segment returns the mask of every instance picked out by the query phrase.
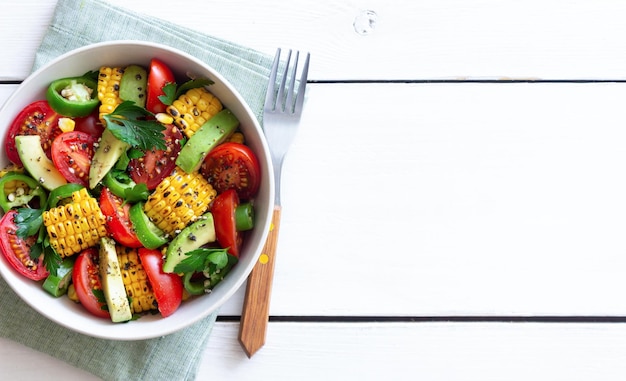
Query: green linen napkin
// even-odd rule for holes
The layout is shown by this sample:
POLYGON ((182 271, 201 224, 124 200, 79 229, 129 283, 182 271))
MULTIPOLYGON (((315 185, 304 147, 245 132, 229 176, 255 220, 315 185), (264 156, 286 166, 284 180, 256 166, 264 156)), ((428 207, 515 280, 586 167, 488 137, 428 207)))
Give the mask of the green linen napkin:
MULTIPOLYGON (((102 340, 79 334, 58 325, 43 317, 21 301, 4 280, 0 278, 0 336, 10 339, 55 357, 106 380, 195 380, 199 362, 216 318, 214 314, 188 328, 167 336, 149 340, 128 342, 102 340)), ((224 75, 237 88, 261 121, 262 109, 272 58, 248 48, 190 30, 165 21, 136 13, 100 1, 86 0, 59 0, 52 22, 37 52, 33 70, 65 52, 88 44, 108 40, 132 39, 159 42, 182 50, 202 60, 224 75), (93 22, 107 19, 106 23, 93 22)))

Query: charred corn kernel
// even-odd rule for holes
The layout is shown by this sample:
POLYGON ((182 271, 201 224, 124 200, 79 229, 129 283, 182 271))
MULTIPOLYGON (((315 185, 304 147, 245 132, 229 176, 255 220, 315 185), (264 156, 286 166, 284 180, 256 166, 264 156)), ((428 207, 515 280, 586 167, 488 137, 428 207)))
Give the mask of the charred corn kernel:
POLYGON ((235 132, 226 140, 229 142, 231 142, 243 144, 245 143, 245 141, 243 133, 239 132, 235 132))
POLYGON ((24 168, 20 166, 14 164, 10 164, 10 165, 0 170, 0 178, 11 172, 16 173, 22 173, 24 172, 24 168))
POLYGON ((94 246, 98 243, 100 238, 107 235, 107 231, 105 225, 106 219, 99 207, 97 200, 90 195, 85 188, 84 188, 72 194, 72 202, 65 205, 59 206, 43 212, 43 221, 49 236, 50 244, 57 253, 63 258, 73 255, 87 248, 94 246))
POLYGON ((58 122, 58 125, 60 129, 64 132, 69 132, 74 130, 75 126, 75 122, 73 119, 69 118, 60 118, 58 122))
POLYGON ((164 124, 171 124, 174 122, 174 118, 170 115, 166 113, 157 113, 155 116, 156 120, 161 123, 164 124))
POLYGON ((130 300, 130 305, 132 313, 139 313, 152 310, 157 309, 157 303, 146 273, 143 266, 140 261, 137 250, 117 245, 116 249, 126 292, 130 300))
POLYGON ((68 288, 67 295, 69 299, 77 303, 81 302, 80 301, 76 293, 76 291, 73 283, 68 286, 68 288))
POLYGON ((175 234, 206 211, 217 193, 204 177, 200 173, 196 172, 189 174, 177 167, 171 175, 165 178, 157 187, 149 197, 144 206, 145 213, 160 229, 169 234, 175 234))
POLYGON ((100 100, 101 104, 99 108, 99 118, 104 123, 103 116, 114 111, 115 109, 122 101, 119 95, 120 82, 123 74, 123 69, 118 67, 108 67, 102 66, 99 71, 97 91, 98 89, 98 99, 100 100))
POLYGON ((174 101, 172 105, 168 106, 166 110, 168 114, 172 116, 174 120, 174 124, 182 130, 187 137, 191 137, 204 123, 224 108, 219 99, 203 87, 191 89, 174 101))

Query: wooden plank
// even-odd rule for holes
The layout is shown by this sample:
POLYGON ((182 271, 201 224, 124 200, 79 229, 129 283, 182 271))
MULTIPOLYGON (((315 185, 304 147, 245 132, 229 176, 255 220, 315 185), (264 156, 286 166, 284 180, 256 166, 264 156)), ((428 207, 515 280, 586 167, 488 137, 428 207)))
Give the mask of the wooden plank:
MULTIPOLYGON (((268 342, 251 360, 246 357, 236 340, 238 327, 236 323, 216 323, 199 369, 197 379, 276 380, 345 380, 349 379, 376 380, 392 378, 396 380, 437 380, 446 379, 481 380, 515 380, 544 379, 573 381, 594 379, 621 380, 626 369, 623 359, 626 355, 626 326, 619 324, 540 324, 516 323, 271 323, 268 342)), ((39 380, 43 376, 52 381, 73 379, 92 380, 96 378, 51 357, 4 339, 0 339, 0 366, 5 377, 24 381, 39 380)))
MULTIPOLYGON (((585 1, 545 0, 513 1, 485 0, 468 2, 463 0, 436 0, 413 2, 402 0, 369 0, 365 2, 347 2, 304 0, 285 2, 278 0, 258 2, 221 0, 188 12, 173 12, 167 2, 108 0, 113 4, 164 19, 272 54, 278 45, 312 51, 311 80, 395 79, 473 78, 625 79, 626 52, 623 48, 623 37, 626 33, 626 3, 612 0, 585 1), (370 34, 358 34, 353 24, 368 10, 375 12, 375 25, 370 34)), ((34 53, 53 11, 56 0, 26 0, 0 16, 0 40, 5 53, 0 58, 0 79, 22 79, 29 73, 34 53)))
MULTIPOLYGON (((305 316, 586 315, 626 316, 626 303, 619 303, 626 282, 622 269, 626 266, 623 233, 626 229, 626 178, 622 175, 626 161, 626 132, 621 100, 626 98, 625 83, 577 84, 557 83, 527 84, 467 83, 463 84, 356 84, 310 85, 301 125, 285 165, 282 221, 270 315, 305 316)), ((220 312, 224 315, 240 315, 242 292, 220 312)))

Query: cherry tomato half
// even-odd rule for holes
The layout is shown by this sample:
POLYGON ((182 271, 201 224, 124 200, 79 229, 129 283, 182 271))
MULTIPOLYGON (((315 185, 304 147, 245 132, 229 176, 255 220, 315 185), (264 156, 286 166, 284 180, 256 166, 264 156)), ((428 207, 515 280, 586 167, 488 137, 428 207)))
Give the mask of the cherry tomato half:
POLYGON ((169 316, 177 310, 182 301, 183 289, 183 285, 181 277, 174 273, 164 273, 162 268, 163 266, 163 255, 160 250, 152 249, 140 248, 138 252, 140 260, 145 270, 154 293, 158 306, 159 311, 163 317, 169 316))
POLYGON ((94 248, 90 248, 83 251, 77 256, 72 273, 72 279, 77 296, 81 304, 93 315, 103 318, 110 318, 109 312, 102 308, 107 305, 103 300, 99 300, 94 291, 102 290, 101 279, 99 273, 99 252, 94 248))
POLYGON ((213 215, 217 240, 221 247, 228 248, 228 252, 234 256, 238 257, 241 244, 243 239, 241 233, 237 231, 236 227, 235 210, 239 204, 239 198, 235 189, 231 189, 219 194, 214 200, 211 209, 213 215))
POLYGON ((99 111, 98 110, 84 117, 79 117, 73 118, 75 122, 75 127, 74 131, 78 131, 87 133, 95 138, 96 140, 100 138, 104 130, 104 126, 99 119, 99 111))
POLYGON ((146 109, 154 114, 162 112, 165 112, 167 106, 160 101, 158 97, 164 95, 163 88, 167 83, 175 83, 175 78, 170 68, 163 62, 155 58, 153 58, 150 63, 149 69, 148 80, 146 104, 146 109))
POLYGON ((219 194, 229 189, 235 189, 240 199, 247 200, 255 196, 259 188, 261 177, 260 168, 257 157, 249 147, 241 143, 228 142, 218 146, 207 155, 201 167, 201 172, 219 194))
POLYGON ((157 150, 153 149, 146 152, 143 157, 131 160, 129 164, 130 172, 131 177, 136 184, 145 183, 148 189, 152 190, 156 188, 160 182, 172 172, 176 166, 175 161, 181 149, 181 141, 183 138, 181 131, 173 125, 167 125, 163 133, 165 137, 166 150, 157 150))
POLYGON ((70 132, 65 132, 57 136, 52 143, 52 160, 55 166, 69 183, 77 183, 87 187, 90 167, 94 152, 94 144, 96 139, 87 133, 78 131, 72 131, 70 132))
POLYGON ((58 126, 58 122, 60 115, 53 111, 46 100, 40 100, 32 103, 25 107, 17 116, 9 127, 5 141, 5 151, 10 161, 21 166, 22 164, 16 148, 15 137, 19 135, 40 135, 42 147, 50 159, 51 144, 54 138, 62 132, 58 126))
POLYGON ((106 218, 106 224, 107 230, 112 236, 115 241, 124 246, 132 248, 138 248, 143 246, 139 240, 132 227, 132 223, 130 222, 129 213, 131 205, 128 203, 123 204, 122 199, 112 194, 108 188, 103 187, 100 197, 100 207, 102 212, 106 218))
POLYGON ((27 278, 37 281, 46 278, 49 274, 43 263, 43 254, 36 260, 30 259, 30 248, 36 242, 37 236, 35 235, 24 239, 17 236, 16 232, 17 228, 14 219, 17 214, 16 210, 9 210, 0 221, 0 248, 5 258, 16 271, 27 278))

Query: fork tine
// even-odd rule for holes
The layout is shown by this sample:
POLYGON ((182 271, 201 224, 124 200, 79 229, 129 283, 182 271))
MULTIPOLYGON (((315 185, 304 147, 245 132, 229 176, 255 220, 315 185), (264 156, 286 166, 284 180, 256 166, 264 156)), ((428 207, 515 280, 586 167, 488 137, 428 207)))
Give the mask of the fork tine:
POLYGON ((310 53, 307 53, 304 65, 302 70, 302 74, 300 79, 294 112, 295 114, 299 114, 302 112, 304 100, 306 84, 307 84, 308 72, 309 67, 310 53))
POLYGON ((275 85, 277 73, 280 61, 281 50, 279 47, 276 52, 271 71, 267 90, 266 95, 264 107, 266 109, 273 109, 275 100, 274 95, 275 89, 275 85))
POLYGON ((296 73, 298 64, 299 54, 299 50, 294 53, 296 53, 292 67, 288 89, 287 97, 285 103, 285 111, 288 113, 292 113, 294 109, 294 101, 293 101, 295 90, 295 83, 296 73))
POLYGON ((288 76, 288 71, 290 66, 291 56, 292 51, 289 49, 287 56, 286 64, 279 87, 277 96, 276 97, 276 109, 282 112, 285 108, 285 104, 284 102, 286 81, 288 76))

